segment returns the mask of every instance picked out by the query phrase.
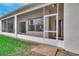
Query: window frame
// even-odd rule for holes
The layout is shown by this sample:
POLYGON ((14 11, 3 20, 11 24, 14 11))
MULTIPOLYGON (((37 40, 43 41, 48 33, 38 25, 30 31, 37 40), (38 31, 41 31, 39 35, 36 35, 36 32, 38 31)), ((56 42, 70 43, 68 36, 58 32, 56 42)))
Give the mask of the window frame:
POLYGON ((44 30, 42 28, 42 31, 37 30, 36 27, 36 26, 41 25, 43 26, 41 27, 45 27, 43 25, 44 21, 43 23, 43 15, 42 17, 30 18, 28 20, 28 27, 28 31, 32 31, 43 32, 44 30), (29 20, 30 21, 31 20, 37 20, 40 19, 42 20, 42 24, 30 24, 29 20), (34 30, 29 30, 29 26, 32 26, 30 25, 34 26, 34 30))

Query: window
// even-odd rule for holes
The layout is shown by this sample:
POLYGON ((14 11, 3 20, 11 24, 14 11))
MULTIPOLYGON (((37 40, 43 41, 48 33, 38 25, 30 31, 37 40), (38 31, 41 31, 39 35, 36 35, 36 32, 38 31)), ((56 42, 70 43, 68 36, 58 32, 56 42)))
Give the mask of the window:
POLYGON ((43 18, 41 17, 33 19, 29 19, 28 24, 29 22, 28 26, 28 30, 31 31, 43 31, 43 18))
POLYGON ((26 33, 26 22, 20 22, 20 33, 26 33))
POLYGON ((29 31, 34 31, 35 29, 34 30, 34 25, 29 25, 29 31))
POLYGON ((36 25, 36 31, 43 31, 43 25, 42 24, 40 25, 36 25))

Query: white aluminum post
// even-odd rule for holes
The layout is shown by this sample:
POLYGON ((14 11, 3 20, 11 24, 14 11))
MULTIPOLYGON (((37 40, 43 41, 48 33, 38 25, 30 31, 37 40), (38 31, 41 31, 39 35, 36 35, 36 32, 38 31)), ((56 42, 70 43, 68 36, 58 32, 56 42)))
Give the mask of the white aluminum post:
POLYGON ((15 37, 17 37, 17 16, 15 14, 14 19, 14 29, 15 37))
POLYGON ((58 3, 57 4, 57 10, 56 21, 56 38, 58 44, 58 14, 59 10, 58 3))
POLYGON ((45 38, 45 16, 44 18, 45 14, 45 7, 43 7, 43 26, 44 24, 43 31, 43 38, 45 38))
POLYGON ((28 31, 28 19, 26 19, 26 35, 28 31))

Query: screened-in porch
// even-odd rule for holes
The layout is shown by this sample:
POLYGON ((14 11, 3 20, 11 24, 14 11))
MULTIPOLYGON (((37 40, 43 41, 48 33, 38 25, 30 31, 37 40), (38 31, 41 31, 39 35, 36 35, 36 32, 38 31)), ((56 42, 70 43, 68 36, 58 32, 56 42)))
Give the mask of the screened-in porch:
POLYGON ((17 20, 18 23, 17 28, 18 26, 17 30, 19 35, 20 34, 27 35, 39 37, 42 37, 50 39, 56 39, 57 35, 58 37, 58 39, 63 40, 63 16, 64 18, 63 11, 63 4, 59 4, 58 6, 59 6, 57 11, 57 4, 52 4, 43 8, 38 9, 27 13, 25 13, 21 15, 20 15, 17 17, 18 21, 17 20), (58 26, 58 30, 57 28, 58 26))
MULTIPOLYGON (((25 40, 29 40, 41 42, 42 44, 46 39, 46 44, 47 42, 51 44, 54 43, 56 44, 57 42, 57 40, 63 40, 64 35, 63 34, 63 26, 64 16, 63 12, 64 6, 63 8, 64 4, 60 3, 61 4, 50 4, 46 6, 33 10, 29 12, 23 13, 19 15, 11 17, 7 19, 2 20, 2 31, 4 34, 7 33, 10 35, 11 34, 18 38, 24 38, 25 40)), ((61 46, 61 43, 60 44, 61 46)))

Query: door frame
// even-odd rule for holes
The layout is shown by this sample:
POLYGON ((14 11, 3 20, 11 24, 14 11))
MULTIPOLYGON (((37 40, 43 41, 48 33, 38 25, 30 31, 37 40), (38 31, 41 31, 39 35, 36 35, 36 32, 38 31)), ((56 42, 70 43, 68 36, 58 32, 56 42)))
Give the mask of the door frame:
POLYGON ((53 13, 55 14, 44 15, 44 33, 43 31, 44 35, 43 33, 43 38, 45 38, 45 33, 47 32, 56 33, 56 40, 58 40, 58 14, 57 13, 53 13), (45 25, 46 17, 50 17, 51 16, 55 16, 56 18, 56 30, 54 31, 48 31, 50 30, 46 31, 45 29, 45 25))

